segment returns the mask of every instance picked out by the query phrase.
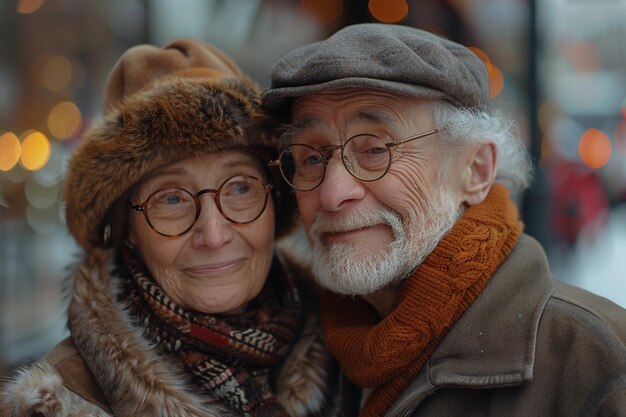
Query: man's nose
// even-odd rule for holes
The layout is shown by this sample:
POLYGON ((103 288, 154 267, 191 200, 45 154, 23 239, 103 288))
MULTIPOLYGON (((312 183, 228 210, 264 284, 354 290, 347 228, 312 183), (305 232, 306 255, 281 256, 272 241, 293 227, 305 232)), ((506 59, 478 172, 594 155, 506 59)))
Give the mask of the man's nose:
POLYGON ((201 208, 200 215, 192 230, 192 242, 194 247, 213 250, 219 248, 232 240, 233 236, 232 223, 225 218, 220 212, 212 195, 208 195, 201 197, 201 208))
POLYGON ((322 207, 328 211, 339 211, 354 203, 359 201, 365 196, 366 190, 365 186, 352 175, 346 168, 341 160, 341 156, 337 153, 334 157, 329 160, 324 179, 320 187, 320 198, 322 207))

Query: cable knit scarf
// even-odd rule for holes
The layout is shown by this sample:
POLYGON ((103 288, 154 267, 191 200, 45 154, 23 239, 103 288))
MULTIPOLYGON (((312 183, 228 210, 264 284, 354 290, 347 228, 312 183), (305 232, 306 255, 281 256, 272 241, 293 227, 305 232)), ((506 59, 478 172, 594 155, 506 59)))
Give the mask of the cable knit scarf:
POLYGON ((322 324, 328 347, 337 358, 348 378, 360 386, 374 388, 360 412, 359 417, 383 416, 396 399, 417 375, 445 334, 472 303, 492 275, 509 254, 522 233, 523 225, 518 219, 517 209, 504 186, 495 184, 483 204, 468 208, 452 229, 439 243, 437 247, 402 284, 392 312, 381 321, 376 311, 362 299, 350 299, 326 292, 322 299, 322 324))
POLYGON ((129 304, 131 313, 148 338, 154 342, 162 352, 177 355, 193 383, 230 408, 242 412, 248 416, 287 416, 286 412, 273 395, 270 385, 270 371, 285 355, 294 341, 301 321, 302 309, 298 291, 291 276, 285 268, 275 259, 270 272, 270 277, 259 295, 248 304, 245 313, 230 315, 211 315, 185 310, 172 301, 153 280, 135 251, 127 250, 126 257, 125 285, 121 296, 129 304))

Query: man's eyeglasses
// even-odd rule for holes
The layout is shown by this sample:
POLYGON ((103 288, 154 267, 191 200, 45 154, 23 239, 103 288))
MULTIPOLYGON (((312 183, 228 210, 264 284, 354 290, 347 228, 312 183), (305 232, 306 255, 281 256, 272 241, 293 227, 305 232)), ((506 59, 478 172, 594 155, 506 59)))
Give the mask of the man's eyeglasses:
POLYGON ((180 188, 163 188, 153 192, 142 204, 135 204, 129 202, 131 207, 138 212, 142 212, 149 226, 158 234, 170 237, 181 236, 194 226, 200 216, 201 206, 200 197, 205 194, 214 194, 215 203, 222 216, 231 222, 238 224, 244 224, 252 222, 261 216, 267 204, 269 192, 273 186, 256 177, 245 175, 239 175, 228 178, 216 189, 203 189, 194 194, 187 190, 180 188))
POLYGON ((372 182, 380 179, 388 172, 392 159, 392 149, 398 146, 436 133, 439 130, 435 129, 400 140, 388 141, 375 134, 360 134, 350 137, 343 145, 327 145, 317 148, 304 144, 294 143, 289 145, 282 150, 278 159, 270 162, 270 166, 279 166, 281 174, 291 187, 299 191, 311 191, 320 186, 324 179, 327 165, 334 151, 338 149, 341 151, 341 160, 350 174, 361 181, 372 182))

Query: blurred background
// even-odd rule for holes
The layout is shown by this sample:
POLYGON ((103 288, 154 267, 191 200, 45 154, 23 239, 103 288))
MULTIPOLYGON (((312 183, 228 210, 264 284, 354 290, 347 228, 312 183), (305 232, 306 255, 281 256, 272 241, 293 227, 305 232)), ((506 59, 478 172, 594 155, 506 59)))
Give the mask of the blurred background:
POLYGON ((63 224, 62 184, 67 158, 92 120, 101 113, 102 90, 107 73, 123 51, 133 45, 146 42, 162 46, 173 37, 189 36, 207 41, 226 51, 262 87, 268 87, 270 66, 290 49, 325 37, 345 25, 363 22, 397 23, 431 30, 471 47, 485 61, 490 73, 491 97, 518 122, 520 136, 534 159, 536 171, 532 189, 518 197, 527 231, 545 245, 555 277, 579 285, 626 306, 626 186, 626 0, 280 0, 3 0, 0 4, 0 192, 0 375, 13 367, 40 357, 67 334, 62 297, 69 266, 78 258, 79 250, 63 224))

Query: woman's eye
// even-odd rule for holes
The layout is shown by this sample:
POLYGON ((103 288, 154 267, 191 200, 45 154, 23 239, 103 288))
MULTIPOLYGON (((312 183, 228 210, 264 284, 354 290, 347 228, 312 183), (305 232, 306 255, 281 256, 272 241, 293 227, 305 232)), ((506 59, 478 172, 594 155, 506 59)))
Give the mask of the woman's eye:
POLYGON ((237 194, 244 194, 250 191, 250 187, 251 188, 249 184, 244 182, 239 182, 232 185, 231 192, 237 194))
POLYGON ((165 199, 165 202, 168 204, 172 205, 180 203, 181 199, 179 195, 167 195, 165 199))

